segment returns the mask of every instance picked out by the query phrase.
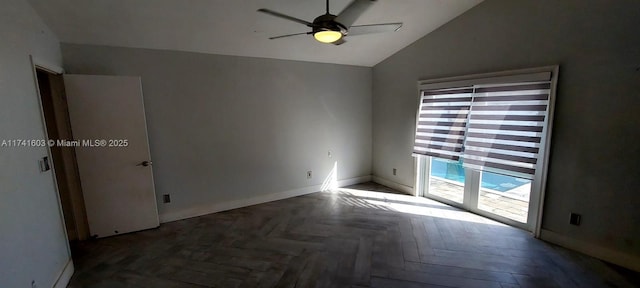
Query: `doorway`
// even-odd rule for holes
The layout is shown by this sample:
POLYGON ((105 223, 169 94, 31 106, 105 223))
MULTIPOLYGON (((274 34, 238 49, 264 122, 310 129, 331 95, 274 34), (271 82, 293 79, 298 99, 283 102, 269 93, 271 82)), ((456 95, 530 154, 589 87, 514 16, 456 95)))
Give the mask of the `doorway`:
POLYGON ((159 223, 148 141, 141 83, 141 77, 93 75, 70 75, 45 68, 34 63, 34 74, 39 93, 43 120, 53 168, 53 174, 59 196, 62 215, 69 241, 104 237, 158 227, 159 223))
POLYGON ((73 139, 62 74, 56 73, 41 67, 36 66, 36 77, 42 110, 53 164, 53 168, 68 238, 70 242, 78 240, 85 240, 89 238, 89 231, 84 202, 74 147, 65 145, 55 145, 73 139))

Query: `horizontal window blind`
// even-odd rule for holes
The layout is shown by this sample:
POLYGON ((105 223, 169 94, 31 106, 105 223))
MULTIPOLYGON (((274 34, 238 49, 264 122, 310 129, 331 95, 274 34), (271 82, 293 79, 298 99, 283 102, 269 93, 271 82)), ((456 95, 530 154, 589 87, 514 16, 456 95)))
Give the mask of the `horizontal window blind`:
POLYGON ((551 83, 548 81, 543 82, 500 85, 484 85, 475 87, 468 119, 466 137, 464 143, 463 163, 464 167, 520 177, 528 179, 533 179, 537 165, 539 151, 549 104, 550 90, 551 83))
POLYGON ((473 87, 459 87, 459 88, 428 90, 423 90, 417 115, 416 131, 413 151, 414 155, 424 155, 453 160, 457 160, 460 158, 465 137, 465 133, 467 126, 467 120, 472 100, 473 91, 473 87))

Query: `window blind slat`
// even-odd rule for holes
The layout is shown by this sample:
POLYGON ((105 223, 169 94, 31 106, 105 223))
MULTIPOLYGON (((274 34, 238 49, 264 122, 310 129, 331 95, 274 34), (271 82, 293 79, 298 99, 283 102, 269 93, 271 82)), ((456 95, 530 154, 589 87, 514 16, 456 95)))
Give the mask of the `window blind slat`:
MULTIPOLYGON (((469 94, 473 93, 473 87, 465 87, 463 88, 444 89, 432 90, 423 90, 423 95, 426 96, 445 96, 451 94, 469 94)), ((469 96, 471 95, 466 95, 469 96)))
POLYGON ((415 154, 430 156, 443 159, 458 161, 460 157, 459 155, 448 155, 439 153, 427 152, 420 152, 422 153, 417 153, 415 154))
POLYGON ((419 136, 416 136, 416 140, 424 140, 428 141, 441 142, 456 143, 461 144, 463 143, 463 139, 459 138, 439 137, 419 136))
POLYGON ((536 164, 537 162, 537 158, 524 157, 504 154, 496 153, 492 152, 480 151, 476 150, 466 149, 465 154, 479 156, 485 158, 490 158, 506 160, 517 162, 536 164))
POLYGON ((459 147, 454 147, 450 146, 438 145, 422 143, 416 143, 415 145, 418 147, 429 149, 433 149, 435 150, 440 149, 440 150, 456 152, 461 152, 463 148, 459 147))
POLYGON ((420 109, 423 111, 430 110, 445 110, 449 111, 462 110, 469 110, 470 108, 470 106, 424 106, 420 109))
POLYGON ((545 117, 541 115, 495 115, 477 114, 473 114, 469 116, 471 120, 477 119, 480 120, 496 120, 519 121, 535 121, 540 122, 544 121, 545 117))
MULTIPOLYGON (((472 97, 468 96, 470 97, 465 97, 457 98, 449 97, 429 98, 423 98, 422 103, 434 103, 453 102, 470 102, 472 97), (455 99, 455 101, 453 100, 451 99, 455 99)), ((438 95, 431 95, 430 97, 436 96, 440 96, 438 95)))
POLYGON ((432 129, 418 128, 417 132, 420 133, 427 133, 440 134, 459 135, 464 135, 464 131, 452 130, 446 130, 432 129))
POLYGON ((548 100, 550 94, 546 94, 542 93, 544 94, 521 95, 499 96, 481 96, 473 98, 478 101, 485 102, 508 101, 527 101, 544 100, 548 100))
POLYGON ((469 127, 470 128, 480 129, 497 130, 504 130, 521 131, 538 132, 542 132, 543 128, 542 126, 537 126, 515 125, 501 125, 483 124, 479 124, 471 123, 469 127))
POLYGON ((495 153, 507 155, 523 157, 530 158, 536 158, 537 154, 535 153, 519 151, 511 150, 505 150, 494 148, 482 148, 471 146, 465 146, 465 152, 469 152, 466 154, 472 155, 475 149, 475 153, 495 153))
POLYGON ((420 113, 420 118, 423 119, 452 119, 450 118, 466 119, 467 117, 467 113, 453 114, 440 114, 424 113, 420 113))
POLYGON ((467 122, 447 122, 439 121, 441 122, 431 121, 419 121, 419 125, 441 126, 450 127, 466 127, 467 122))
POLYGON ((468 137, 481 138, 485 138, 490 140, 492 139, 507 140, 516 141, 529 142, 540 143, 541 137, 520 136, 512 135, 499 134, 483 133, 468 133, 468 137))
POLYGON ((473 110, 482 111, 546 111, 547 105, 495 105, 479 106, 473 106, 473 110))
POLYGON ((472 141, 483 142, 493 144, 499 144, 510 145, 526 147, 535 148, 539 148, 541 144, 534 142, 512 141, 511 140, 489 139, 479 139, 472 137, 467 136, 464 141, 469 141, 474 142, 472 141))
POLYGON ((476 147, 489 148, 501 150, 517 151, 519 152, 536 153, 536 155, 539 151, 539 148, 535 147, 528 147, 516 145, 501 144, 497 143, 478 142, 472 141, 468 141, 467 144, 471 147, 476 147))

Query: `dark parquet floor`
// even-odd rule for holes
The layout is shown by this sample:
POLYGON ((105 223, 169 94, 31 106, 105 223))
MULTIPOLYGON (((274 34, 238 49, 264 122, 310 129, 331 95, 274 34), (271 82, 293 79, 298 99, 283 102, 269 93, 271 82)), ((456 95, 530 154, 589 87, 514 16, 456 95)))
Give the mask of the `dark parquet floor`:
POLYGON ((76 270, 69 287, 482 287, 634 287, 637 274, 572 251, 534 239, 528 232, 506 226, 431 200, 398 194, 386 187, 373 183, 364 183, 331 192, 322 192, 164 224, 156 229, 73 244, 72 248, 76 270))

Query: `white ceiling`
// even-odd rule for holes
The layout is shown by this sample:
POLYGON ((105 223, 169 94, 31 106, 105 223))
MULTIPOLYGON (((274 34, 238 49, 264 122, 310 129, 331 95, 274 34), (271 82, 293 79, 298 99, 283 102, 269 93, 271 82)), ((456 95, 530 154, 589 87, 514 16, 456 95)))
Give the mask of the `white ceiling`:
MULTIPOLYGON (((307 26, 255 12, 260 8, 266 8, 309 21, 324 13, 325 0, 28 0, 62 42, 71 43, 173 50, 229 55, 259 57, 366 66, 373 66, 403 48, 476 5, 483 0, 379 0, 356 21, 355 25, 396 22, 403 22, 404 26, 397 32, 346 37, 347 43, 339 46, 324 44, 315 41, 310 34, 270 41, 267 37, 309 31, 307 26)), ((352 0, 331 0, 331 14, 337 14, 352 0)))

